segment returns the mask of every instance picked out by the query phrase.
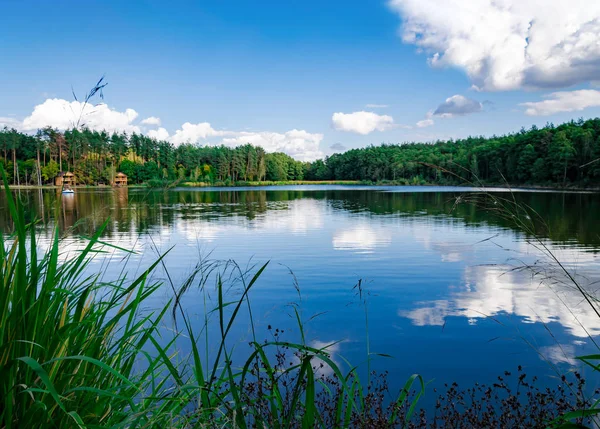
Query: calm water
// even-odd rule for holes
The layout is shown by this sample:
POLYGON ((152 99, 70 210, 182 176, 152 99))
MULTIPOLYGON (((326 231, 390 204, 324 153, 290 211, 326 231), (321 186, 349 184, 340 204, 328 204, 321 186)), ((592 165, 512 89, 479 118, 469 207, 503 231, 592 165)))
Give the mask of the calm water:
MULTIPOLYGON (((464 384, 493 381, 497 375, 522 365, 528 373, 548 376, 577 367, 573 357, 593 350, 588 334, 600 335, 600 324, 573 290, 556 283, 552 288, 543 285, 526 270, 514 269, 534 263, 551 276, 540 251, 528 243, 528 237, 472 203, 456 200, 466 189, 426 187, 281 187, 234 190, 80 190, 57 205, 54 191, 20 191, 30 216, 44 220, 39 226, 41 244, 47 245, 56 222, 65 236, 63 253, 74 253, 86 243, 80 235, 88 235, 110 218, 103 240, 136 251, 126 267, 132 276, 150 264, 158 253, 172 248, 165 261, 170 277, 177 286, 200 260, 234 260, 244 267, 272 261, 251 295, 259 337, 269 339, 268 324, 285 330, 285 340, 298 340, 289 303, 301 303, 304 319, 321 314, 306 324, 307 338, 315 347, 339 341, 332 349, 336 361, 342 363, 341 355, 355 365, 366 361, 366 332, 365 309, 353 288, 359 281, 365 291, 371 352, 391 354, 393 358, 374 357, 371 369, 390 371, 392 386, 399 386, 414 371, 437 384, 454 381, 464 384), (302 293, 298 296, 292 270, 302 293)), ((520 192, 514 196, 544 215, 549 227, 543 242, 591 288, 600 278, 600 195, 541 192, 520 192)), ((110 251, 97 256, 91 269, 103 269, 107 278, 118 276, 124 265, 125 252, 110 251)), ((184 298, 185 308, 201 324, 205 295, 193 287, 184 298)), ((245 317, 233 337, 242 344, 237 351, 244 353, 244 341, 250 339, 245 317)), ((7 232, 9 221, 4 199, 0 201, 0 223, 7 232)), ((157 305, 169 298, 172 290, 166 286, 155 299, 157 305)), ((154 278, 167 278, 161 269, 154 278)))

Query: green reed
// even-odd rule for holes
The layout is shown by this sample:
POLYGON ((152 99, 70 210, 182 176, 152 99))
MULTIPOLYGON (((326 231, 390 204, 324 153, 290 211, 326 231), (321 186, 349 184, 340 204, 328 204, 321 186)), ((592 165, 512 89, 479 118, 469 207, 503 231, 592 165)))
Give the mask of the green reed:
MULTIPOLYGON (((36 240, 36 222, 26 222, 23 207, 12 195, 4 178, 5 191, 14 231, 7 237, 0 235, 0 277, 3 283, 0 292, 0 428, 80 428, 119 427, 127 428, 258 427, 262 428, 327 427, 345 427, 356 426, 357 417, 371 412, 367 400, 367 386, 361 384, 356 367, 344 372, 330 357, 327 350, 275 339, 267 342, 259 341, 252 326, 251 350, 242 362, 233 362, 232 355, 236 344, 229 337, 241 314, 248 314, 252 324, 250 293, 268 265, 263 265, 251 275, 243 273, 242 294, 233 300, 227 300, 226 280, 214 265, 209 269, 200 263, 183 285, 170 285, 174 290, 173 298, 157 310, 147 311, 149 297, 166 284, 151 281, 150 276, 159 264, 164 265, 164 254, 157 257, 154 263, 138 277, 129 280, 124 273, 115 281, 102 281, 102 273, 89 274, 94 256, 108 245, 100 240, 107 223, 88 239, 85 248, 73 257, 62 255, 58 229, 49 248, 43 251, 36 240), (192 287, 204 287, 210 274, 216 279, 216 303, 212 308, 206 299, 204 326, 197 328, 181 304, 182 297, 192 287), (272 357, 283 348, 296 357, 295 364, 283 367, 272 357), (318 373, 319 365, 329 366, 336 387, 332 389, 318 373), (250 385, 260 385, 260 394, 248 394, 250 385), (211 329, 218 333, 217 345, 208 339, 211 329), (192 351, 181 357, 181 341, 192 351), (166 334, 164 325, 181 327, 166 334), (324 417, 323 403, 328 404, 328 418, 324 417)), ((420 395, 425 387, 420 376, 413 376, 392 400, 395 407, 389 418, 390 426, 404 425, 411 417, 416 401, 408 406, 407 402, 414 383, 420 384, 420 395), (401 417, 398 412, 403 406, 405 410, 401 417)), ((302 322, 298 316, 298 329, 303 333, 302 322)))

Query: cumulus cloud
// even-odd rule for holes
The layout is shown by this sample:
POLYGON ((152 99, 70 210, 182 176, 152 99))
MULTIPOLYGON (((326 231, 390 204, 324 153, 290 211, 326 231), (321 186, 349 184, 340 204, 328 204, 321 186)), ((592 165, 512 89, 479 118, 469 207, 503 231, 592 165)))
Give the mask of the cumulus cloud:
POLYGON ((522 103, 519 105, 526 107, 525 114, 532 116, 544 116, 562 112, 567 112, 580 111, 590 107, 595 107, 600 106, 600 90, 577 90, 575 91, 565 91, 552 93, 546 96, 544 101, 522 103))
POLYGON ((394 122, 392 117, 387 115, 380 115, 372 112, 360 111, 359 112, 347 113, 338 112, 333 114, 332 119, 332 125, 337 130, 356 133, 358 134, 365 135, 375 131, 384 131, 394 127, 394 122))
POLYGON ((442 2, 438 0, 390 0, 388 5, 402 17, 402 38, 405 43, 413 44, 429 54, 429 63, 433 66, 449 66, 461 68, 467 73, 476 88, 486 90, 512 90, 526 87, 535 88, 562 87, 600 79, 600 43, 597 36, 600 32, 600 2, 585 0, 547 0, 542 6, 538 0, 450 0, 442 2))
POLYGON ((460 116, 469 114, 479 112, 483 109, 483 105, 478 101, 459 95, 454 95, 454 96, 447 98, 444 103, 440 104, 432 114, 435 115, 447 118, 456 116, 460 116))
POLYGON ((415 125, 419 128, 423 128, 428 127, 434 125, 434 121, 431 119, 423 119, 425 120, 418 121, 415 125))
POLYGON ((161 125, 161 121, 160 118, 152 116, 142 120, 141 123, 145 125, 152 125, 159 126, 161 125))
POLYGON ((170 137, 164 128, 149 132, 148 136, 163 140, 167 140, 175 145, 187 143, 196 144, 196 143, 222 145, 234 147, 250 143, 250 144, 264 148, 266 152, 282 152, 302 161, 311 161, 323 157, 323 153, 319 147, 324 135, 295 129, 282 133, 266 131, 257 132, 243 131, 215 130, 208 122, 194 124, 187 122, 170 137))
POLYGON ((62 130, 70 128, 74 126, 80 121, 80 125, 95 130, 105 130, 109 132, 115 132, 140 133, 140 128, 133 124, 139 113, 132 109, 127 109, 123 112, 118 111, 105 104, 93 105, 83 103, 76 101, 69 102, 65 99, 54 99, 48 99, 43 103, 36 106, 31 115, 25 118, 21 125, 21 129, 27 131, 35 130, 49 126, 62 130))
POLYGON ((221 136, 225 132, 214 130, 209 122, 205 122, 194 124, 187 122, 182 125, 181 129, 177 130, 170 140, 173 144, 177 145, 185 143, 196 143, 202 140, 204 140, 210 137, 221 136))
POLYGON ((147 136, 153 138, 159 141, 164 141, 168 140, 169 136, 168 132, 165 128, 161 127, 159 129, 153 130, 148 131, 147 136))
POLYGON ((222 139, 221 144, 233 147, 248 143, 257 146, 261 146, 268 152, 283 152, 301 161, 311 161, 323 157, 323 154, 319 147, 323 138, 323 134, 314 133, 310 133, 304 130, 293 129, 284 133, 270 132, 243 132, 227 133, 234 135, 231 137, 226 137, 222 139))
POLYGON ((385 104, 368 104, 364 107, 369 108, 385 108, 389 107, 389 105, 385 104))

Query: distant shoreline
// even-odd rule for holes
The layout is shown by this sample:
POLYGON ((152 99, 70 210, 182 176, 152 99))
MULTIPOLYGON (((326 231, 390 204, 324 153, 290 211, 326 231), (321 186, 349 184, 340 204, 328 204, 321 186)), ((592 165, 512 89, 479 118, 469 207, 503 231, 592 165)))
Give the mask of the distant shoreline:
POLYGON ((492 188, 497 188, 521 190, 571 191, 581 191, 600 192, 600 187, 582 187, 572 186, 562 187, 538 185, 521 185, 491 184, 485 184, 482 186, 476 186, 467 184, 461 185, 447 185, 431 183, 408 184, 389 181, 377 182, 362 181, 358 180, 352 181, 301 181, 273 181, 251 182, 242 182, 228 185, 222 184, 213 184, 205 182, 185 182, 176 186, 181 188, 224 187, 230 188, 243 187, 289 186, 324 185, 374 186, 421 187, 432 186, 446 188, 479 188, 483 189, 492 188))
MULTIPOLYGON (((411 184, 392 182, 372 182, 356 180, 350 180, 312 181, 303 180, 299 181, 272 181, 250 182, 238 182, 233 184, 200 182, 184 182, 174 185, 169 189, 180 188, 241 188, 254 187, 258 188, 272 186, 325 186, 329 185, 348 186, 394 186, 401 187, 412 186, 417 187, 434 186, 444 188, 448 187, 459 188, 479 188, 483 189, 492 188, 512 189, 521 191, 525 190, 536 191, 534 190, 546 191, 569 192, 600 192, 600 187, 584 187, 572 186, 562 187, 538 185, 520 185, 514 186, 503 184, 486 184, 482 186, 462 185, 418 184, 411 184)), ((137 184, 117 188, 106 185, 80 185, 73 187, 76 189, 164 189, 170 187, 151 187, 144 184, 137 184)), ((62 188, 54 185, 9 185, 9 189, 20 190, 46 190, 53 189, 58 190, 62 188)))

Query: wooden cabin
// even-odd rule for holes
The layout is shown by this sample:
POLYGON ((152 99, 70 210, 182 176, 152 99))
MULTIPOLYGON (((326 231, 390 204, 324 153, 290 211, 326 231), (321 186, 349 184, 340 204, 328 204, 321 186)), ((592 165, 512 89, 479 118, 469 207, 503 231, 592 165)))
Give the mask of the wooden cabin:
POLYGON ((121 172, 120 172, 116 174, 116 175, 113 182, 113 186, 118 187, 126 187, 128 182, 127 175, 121 172))
POLYGON ((68 186, 71 187, 75 186, 75 176, 73 173, 69 172, 59 172, 56 178, 55 179, 55 185, 60 187, 64 187, 68 186))

